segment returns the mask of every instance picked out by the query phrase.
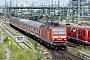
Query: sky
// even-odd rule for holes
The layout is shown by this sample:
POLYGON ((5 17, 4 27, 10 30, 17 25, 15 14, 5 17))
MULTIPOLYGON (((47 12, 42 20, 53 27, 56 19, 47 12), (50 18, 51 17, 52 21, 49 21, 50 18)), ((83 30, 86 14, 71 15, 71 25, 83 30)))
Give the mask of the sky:
MULTIPOLYGON (((26 3, 30 5, 34 2, 35 6, 37 3, 37 5, 41 5, 43 3, 44 4, 51 4, 51 0, 12 0, 12 4, 15 5, 16 5, 16 2, 18 4, 22 2, 22 3, 26 3), (44 3, 44 2, 45 2, 46 3, 44 3)), ((60 5, 63 6, 61 5, 66 5, 67 4, 69 0, 60 0, 60 5)), ((5 0, 1 0, 0 3, 0 5, 5 5, 5 0)), ((55 5, 55 1, 56 1, 57 4, 58 2, 58 0, 52 0, 54 1, 53 2, 55 5)), ((10 4, 10 0, 6 0, 8 4, 10 4)))

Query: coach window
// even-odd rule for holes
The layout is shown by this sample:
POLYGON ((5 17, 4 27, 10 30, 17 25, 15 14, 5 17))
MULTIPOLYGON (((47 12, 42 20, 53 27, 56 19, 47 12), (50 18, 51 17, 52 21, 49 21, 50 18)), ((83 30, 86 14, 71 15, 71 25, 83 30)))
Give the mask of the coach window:
POLYGON ((26 26, 26 24, 23 24, 24 29, 26 26))
POLYGON ((28 27, 29 31, 30 29, 30 24, 28 27))
POLYGON ((30 26, 30 30, 32 30, 32 26, 30 26))
POLYGON ((81 30, 81 34, 84 35, 83 32, 83 30, 81 30))
POLYGON ((33 30, 33 25, 32 27, 32 32, 33 30))
POLYGON ((32 31, 34 31, 34 27, 32 25, 32 31))
POLYGON ((20 26, 22 26, 22 23, 20 21, 20 26))
POLYGON ((24 29, 25 28, 25 24, 23 24, 24 29))
POLYGON ((87 34, 83 33, 85 37, 85 35, 87 34))
POLYGON ((90 31, 88 31, 88 37, 90 37, 90 31))
POLYGON ((81 30, 81 35, 83 35, 83 30, 81 30))
POLYGON ((31 30, 33 31, 33 26, 31 26, 31 30))
POLYGON ((85 31, 83 29, 83 31, 84 37, 86 34, 85 32, 84 34, 85 31))
POLYGON ((16 20, 16 25, 18 23, 16 20))
POLYGON ((79 35, 81 35, 80 29, 79 31, 78 29, 79 35))
POLYGON ((80 32, 80 35, 82 35, 82 29, 80 32))
POLYGON ((21 25, 21 23, 19 22, 20 27, 21 25))
POLYGON ((70 31, 70 28, 68 28, 68 31, 70 31))
POLYGON ((37 28, 33 27, 33 31, 37 30, 35 29, 37 28))
POLYGON ((30 29, 31 31, 32 29, 32 25, 30 29))
POLYGON ((25 29, 27 25, 25 23, 25 29))
POLYGON ((33 30, 33 27, 31 25, 31 30, 33 30))
POLYGON ((79 31, 79 36, 80 34, 80 29, 79 31))
POLYGON ((37 28, 35 28, 35 32, 37 32, 37 28))
POLYGON ((89 30, 88 32, 88 38, 90 35, 89 30))
POLYGON ((90 38, 90 31, 88 33, 90 38))
POLYGON ((37 27, 35 32, 38 32, 37 29, 38 31, 37 27))
POLYGON ((30 30, 32 30, 32 27, 30 25, 30 30))
POLYGON ((38 32, 38 28, 36 28, 36 32, 38 32))
POLYGON ((29 28, 31 31, 31 26, 29 24, 29 28))
POLYGON ((80 30, 80 35, 82 35, 82 30, 80 30))
POLYGON ((22 25, 23 26, 24 26, 23 22, 22 25))
POLYGON ((30 29, 30 26, 28 24, 28 29, 30 29))
POLYGON ((21 22, 21 27, 23 25, 21 22))
POLYGON ((21 25, 22 27, 22 22, 20 23, 21 25))

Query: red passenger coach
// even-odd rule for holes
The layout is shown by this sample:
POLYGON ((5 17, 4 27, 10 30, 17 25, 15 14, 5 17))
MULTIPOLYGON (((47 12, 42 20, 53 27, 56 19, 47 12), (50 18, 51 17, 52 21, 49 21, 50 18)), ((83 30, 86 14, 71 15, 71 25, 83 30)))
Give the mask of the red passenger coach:
POLYGON ((90 29, 87 30, 89 30, 88 33, 88 41, 90 45, 90 29))
POLYGON ((69 24, 60 22, 59 24, 62 26, 66 27, 67 29, 68 42, 69 41, 71 41, 78 44, 90 45, 90 26, 84 25, 86 24, 82 25, 84 24, 78 25, 74 24, 70 23, 72 24, 68 23, 69 24))
POLYGON ((69 31, 67 33, 68 34, 68 39, 69 39, 75 42, 78 42, 78 43, 83 44, 85 45, 89 43, 90 44, 89 40, 90 38, 89 38, 89 29, 86 26, 80 26, 80 25, 73 25, 72 26, 70 25, 70 26, 67 26, 67 30, 69 31), (73 39, 73 40, 72 39, 73 39))
POLYGON ((18 27, 20 18, 12 17, 10 17, 10 23, 14 26, 18 27))

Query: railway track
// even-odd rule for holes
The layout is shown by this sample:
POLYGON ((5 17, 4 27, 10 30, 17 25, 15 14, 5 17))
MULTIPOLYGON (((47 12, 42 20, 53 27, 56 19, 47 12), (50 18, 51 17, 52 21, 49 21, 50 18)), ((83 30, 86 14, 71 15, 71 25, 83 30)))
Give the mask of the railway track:
POLYGON ((66 60, 85 60, 79 57, 74 55, 67 51, 56 51, 59 53, 62 55, 63 55, 63 58, 64 56, 66 60))
POLYGON ((67 46, 72 47, 76 47, 77 45, 77 44, 69 42, 67 42, 67 46))
MULTIPOLYGON (((32 49, 29 44, 26 41, 23 41, 23 42, 19 43, 14 39, 15 35, 19 36, 16 34, 10 31, 10 29, 7 28, 2 24, 0 26, 3 29, 4 32, 6 32, 14 41, 20 48, 25 49, 25 46, 28 48, 32 49), (23 43, 23 46, 22 46, 23 43), (23 47, 24 46, 24 47, 23 47)), ((20 40, 20 38, 17 38, 18 40, 20 40)))
POLYGON ((53 50, 49 49, 51 56, 52 54, 53 60, 85 60, 85 59, 78 56, 74 55, 67 51, 57 50, 53 50))
POLYGON ((49 50, 51 55, 52 55, 53 58, 53 60, 87 60, 85 58, 83 58, 77 55, 72 53, 71 51, 73 50, 70 50, 71 49, 75 47, 78 45, 74 43, 69 42, 67 43, 67 48, 68 48, 68 50, 51 50, 51 49, 48 49, 49 50), (70 51, 69 50, 70 50, 70 51))

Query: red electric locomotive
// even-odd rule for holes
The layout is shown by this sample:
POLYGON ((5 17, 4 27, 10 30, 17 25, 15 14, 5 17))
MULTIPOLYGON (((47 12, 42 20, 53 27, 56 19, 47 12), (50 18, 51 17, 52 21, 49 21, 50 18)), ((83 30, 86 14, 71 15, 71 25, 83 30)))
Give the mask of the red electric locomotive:
POLYGON ((16 27, 18 27, 16 28, 24 32, 29 35, 33 35, 33 37, 39 38, 36 40, 38 40, 44 44, 46 44, 48 46, 52 47, 56 49, 61 48, 62 49, 66 49, 67 37, 67 31, 66 27, 58 26, 60 27, 51 25, 38 22, 30 20, 17 18, 18 17, 10 17, 10 25, 16 27))

